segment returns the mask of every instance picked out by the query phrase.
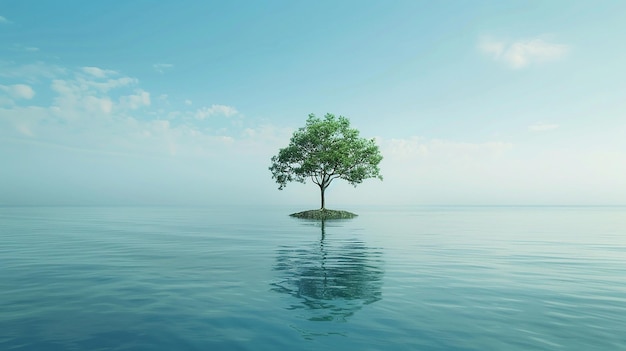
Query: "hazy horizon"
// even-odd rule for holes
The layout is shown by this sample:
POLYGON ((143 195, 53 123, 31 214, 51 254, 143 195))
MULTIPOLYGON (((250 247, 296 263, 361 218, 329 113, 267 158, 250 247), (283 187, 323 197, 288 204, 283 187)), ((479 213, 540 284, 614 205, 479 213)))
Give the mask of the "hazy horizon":
POLYGON ((304 125, 308 113, 345 115, 364 137, 376 139, 384 158, 380 165, 384 181, 370 179, 355 188, 337 179, 326 192, 327 208, 361 205, 461 206, 626 205, 626 47, 618 44, 626 32, 626 2, 591 3, 578 1, 529 2, 519 1, 465 3, 409 1, 364 4, 358 1, 301 3, 278 1, 255 3, 168 2, 159 4, 68 2, 21 1, 0 5, 0 158, 0 206, 69 206, 152 205, 160 206, 271 205, 319 207, 319 191, 314 184, 291 183, 281 192, 269 173, 270 158, 287 145, 293 131, 304 125))

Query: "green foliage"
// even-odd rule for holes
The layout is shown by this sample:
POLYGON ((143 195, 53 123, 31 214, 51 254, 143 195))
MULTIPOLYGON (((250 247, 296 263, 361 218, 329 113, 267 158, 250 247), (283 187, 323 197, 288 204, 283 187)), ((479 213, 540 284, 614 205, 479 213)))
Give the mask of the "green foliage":
POLYGON ((281 191, 288 182, 296 181, 303 183, 308 179, 319 186, 322 192, 322 209, 323 205, 323 192, 334 179, 344 179, 354 186, 369 178, 378 178, 383 180, 378 166, 382 158, 374 139, 359 138, 359 131, 350 127, 350 122, 346 117, 327 114, 321 119, 310 113, 304 127, 294 132, 287 147, 280 149, 278 155, 271 157, 272 164, 269 168, 281 191))

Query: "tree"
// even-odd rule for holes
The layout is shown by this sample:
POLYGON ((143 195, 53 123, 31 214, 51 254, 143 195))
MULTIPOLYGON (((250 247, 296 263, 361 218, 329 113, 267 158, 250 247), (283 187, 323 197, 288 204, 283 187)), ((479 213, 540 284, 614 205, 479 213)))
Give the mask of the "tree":
POLYGON ((374 139, 359 138, 359 131, 350 127, 350 122, 347 118, 342 116, 336 117, 332 114, 326 114, 322 120, 313 114, 309 114, 305 127, 298 129, 291 138, 288 146, 279 150, 279 153, 271 158, 272 165, 268 168, 272 173, 272 177, 279 185, 279 190, 283 189, 288 182, 296 181, 302 183, 309 179, 320 188, 321 200, 321 209, 325 209, 325 203, 324 192, 334 179, 344 179, 354 186, 369 178, 378 178, 383 180, 378 166, 382 158, 374 139))

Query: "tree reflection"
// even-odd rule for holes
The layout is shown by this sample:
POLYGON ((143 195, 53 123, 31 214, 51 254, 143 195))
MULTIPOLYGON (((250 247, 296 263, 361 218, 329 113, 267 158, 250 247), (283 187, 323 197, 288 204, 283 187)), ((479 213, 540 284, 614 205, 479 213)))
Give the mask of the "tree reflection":
POLYGON ((325 222, 321 221, 321 240, 305 248, 281 247, 278 251, 276 265, 273 270, 277 272, 277 282, 271 284, 273 291, 289 294, 299 300, 291 305, 289 309, 303 309, 307 311, 309 320, 321 321, 344 320, 366 305, 381 300, 382 279, 383 273, 381 266, 382 264, 380 251, 369 248, 361 241, 334 241, 326 238, 325 222))

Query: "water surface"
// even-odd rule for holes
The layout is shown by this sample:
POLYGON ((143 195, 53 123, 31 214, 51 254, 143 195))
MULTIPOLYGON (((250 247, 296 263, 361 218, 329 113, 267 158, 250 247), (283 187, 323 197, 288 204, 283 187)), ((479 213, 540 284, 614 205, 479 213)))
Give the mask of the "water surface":
POLYGON ((357 219, 322 223, 291 218, 285 214, 299 209, 271 208, 37 208, 0 208, 0 350, 305 350, 569 350, 626 350, 626 207, 435 207, 359 209, 357 219))

